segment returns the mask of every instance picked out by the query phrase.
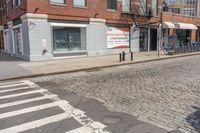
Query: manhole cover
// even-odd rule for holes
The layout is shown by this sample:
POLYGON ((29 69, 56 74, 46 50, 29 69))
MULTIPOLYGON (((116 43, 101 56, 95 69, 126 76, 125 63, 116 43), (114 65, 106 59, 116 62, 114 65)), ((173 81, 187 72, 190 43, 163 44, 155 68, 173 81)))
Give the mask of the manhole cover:
POLYGON ((104 122, 108 124, 114 124, 119 122, 121 120, 119 118, 113 117, 106 117, 105 119, 104 117, 104 122))

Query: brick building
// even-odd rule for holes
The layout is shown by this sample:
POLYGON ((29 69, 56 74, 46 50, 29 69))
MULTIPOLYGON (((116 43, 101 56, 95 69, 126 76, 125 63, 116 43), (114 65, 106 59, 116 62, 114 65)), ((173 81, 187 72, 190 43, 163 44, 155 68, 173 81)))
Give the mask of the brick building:
POLYGON ((199 10, 200 2, 199 0, 166 0, 167 3, 169 8, 169 11, 174 13, 181 14, 189 16, 198 16, 200 12, 199 10))
POLYGON ((196 0, 165 0, 166 3, 167 1, 167 9, 169 9, 165 12, 163 12, 162 18, 164 25, 163 36, 163 40, 165 45, 169 44, 170 40, 169 38, 173 38, 173 45, 177 46, 176 47, 187 44, 193 42, 200 41, 200 20, 199 16, 200 11, 199 9, 200 5, 200 1, 196 0))
POLYGON ((18 56, 31 61, 47 60, 63 56, 93 56, 117 53, 123 51, 129 52, 130 51, 140 51, 140 44, 142 39, 147 39, 144 45, 148 46, 147 50, 156 50, 157 44, 157 38, 158 26, 160 6, 159 1, 151 0, 146 1, 138 0, 131 3, 127 0, 52 0, 1 0, 1 9, 2 25, 0 29, 4 36, 4 48, 1 46, 7 53, 18 56), (151 35, 153 40, 151 43, 148 41, 148 35, 151 35), (147 38, 139 35, 141 31, 147 38), (150 18, 148 14, 150 10, 152 14, 150 18), (153 23, 148 25, 147 23, 153 23))

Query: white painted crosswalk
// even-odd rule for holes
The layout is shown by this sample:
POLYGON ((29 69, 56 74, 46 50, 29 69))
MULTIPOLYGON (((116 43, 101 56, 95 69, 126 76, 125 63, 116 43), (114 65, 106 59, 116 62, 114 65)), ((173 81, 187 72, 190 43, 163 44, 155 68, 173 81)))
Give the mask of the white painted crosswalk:
POLYGON ((42 111, 46 109, 57 108, 61 109, 63 112, 46 117, 26 122, 18 123, 16 125, 6 126, 6 128, 4 128, 1 124, 0 127, 0 133, 14 133, 27 132, 27 133, 31 130, 33 130, 49 124, 72 118, 78 122, 81 126, 77 128, 64 132, 67 133, 110 133, 108 132, 103 129, 107 126, 97 121, 95 121, 88 117, 85 112, 79 109, 77 109, 70 105, 68 101, 62 100, 57 97, 57 95, 50 93, 48 90, 41 88, 34 83, 30 81, 25 80, 23 81, 12 82, 4 83, 0 83, 0 95, 1 93, 0 100, 5 102, 1 104, 0 105, 0 110, 7 108, 7 110, 15 106, 22 106, 23 104, 23 108, 18 109, 6 112, 0 113, 0 122, 2 121, 8 123, 9 118, 14 118, 18 116, 30 113, 42 111), (42 105, 34 105, 30 107, 24 107, 26 104, 31 105, 32 102, 42 101, 40 100, 50 100, 50 102, 41 104, 42 105), (17 100, 18 98, 24 96, 31 95, 34 94, 40 94, 40 96, 17 100), (16 99, 14 101, 10 101, 8 100, 12 98, 16 99), (3 95, 6 91, 7 95, 3 95), (7 94, 10 92, 12 92, 12 94, 7 94))

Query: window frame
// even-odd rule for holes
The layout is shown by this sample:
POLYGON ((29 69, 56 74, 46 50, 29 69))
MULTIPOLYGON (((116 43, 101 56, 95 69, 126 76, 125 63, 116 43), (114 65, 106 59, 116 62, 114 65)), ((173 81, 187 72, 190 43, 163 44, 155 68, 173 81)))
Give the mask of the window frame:
POLYGON ((107 0, 107 10, 110 11, 115 11, 115 13, 118 9, 118 0, 107 0), (115 6, 115 10, 114 8, 110 8, 109 6, 109 2, 113 3, 111 2, 114 1, 116 2, 116 6, 115 4, 113 7, 115 6))
POLYGON ((13 9, 18 8, 21 4, 21 0, 18 0, 18 5, 16 5, 15 0, 12 0, 13 7, 12 5, 13 9))
POLYGON ((49 0, 49 3, 53 5, 62 5, 60 6, 65 5, 67 4, 66 0, 63 0, 63 3, 55 2, 52 1, 54 0, 49 0))
POLYGON ((73 0, 73 7, 86 8, 87 8, 87 0, 83 0, 85 1, 85 5, 84 6, 82 5, 75 5, 75 0, 73 0))

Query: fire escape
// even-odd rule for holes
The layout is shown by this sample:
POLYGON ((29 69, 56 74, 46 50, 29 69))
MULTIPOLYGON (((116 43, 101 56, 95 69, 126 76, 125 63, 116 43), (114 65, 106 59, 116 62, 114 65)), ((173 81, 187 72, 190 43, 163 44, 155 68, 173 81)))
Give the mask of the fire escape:
POLYGON ((148 8, 147 4, 147 0, 139 0, 139 2, 135 2, 135 0, 123 0, 124 3, 123 6, 127 6, 123 8, 127 10, 126 11, 122 11, 123 13, 124 14, 129 15, 135 26, 135 30, 136 29, 142 25, 143 25, 147 24, 146 20, 150 19, 152 17, 152 13, 151 9, 148 8))

